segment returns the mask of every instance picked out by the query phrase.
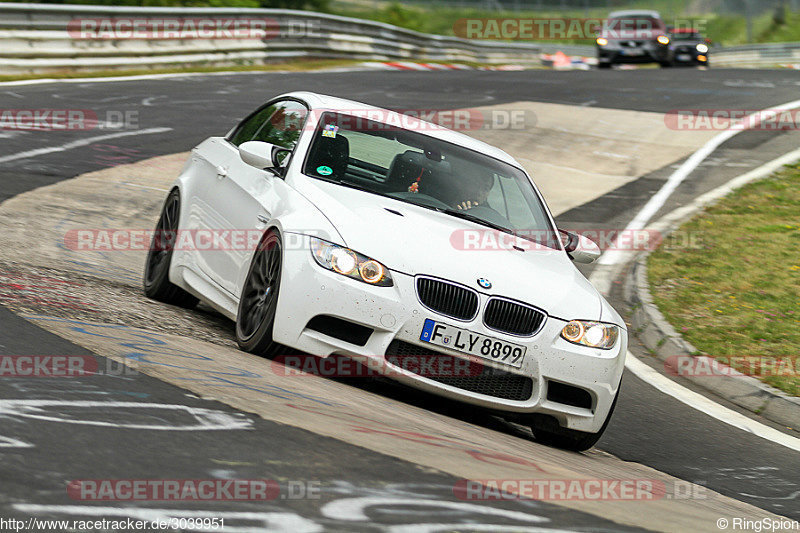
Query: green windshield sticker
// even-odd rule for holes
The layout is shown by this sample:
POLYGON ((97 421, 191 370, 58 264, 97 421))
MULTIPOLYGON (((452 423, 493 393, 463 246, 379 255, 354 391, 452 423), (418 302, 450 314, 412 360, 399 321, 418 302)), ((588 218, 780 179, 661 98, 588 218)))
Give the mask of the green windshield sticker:
POLYGON ((330 167, 326 166, 322 165, 324 166, 318 166, 316 170, 319 175, 327 176, 332 174, 334 172, 333 171, 330 167))

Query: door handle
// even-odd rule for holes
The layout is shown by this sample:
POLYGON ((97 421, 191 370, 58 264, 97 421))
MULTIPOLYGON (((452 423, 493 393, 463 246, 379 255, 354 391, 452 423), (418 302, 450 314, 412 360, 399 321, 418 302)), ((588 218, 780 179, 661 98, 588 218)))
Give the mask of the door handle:
POLYGON ((228 169, 224 167, 220 166, 217 166, 216 171, 217 173, 217 177, 221 179, 227 177, 228 173, 228 169))
POLYGON ((262 214, 258 214, 257 217, 258 221, 265 224, 269 223, 270 220, 268 216, 262 214))

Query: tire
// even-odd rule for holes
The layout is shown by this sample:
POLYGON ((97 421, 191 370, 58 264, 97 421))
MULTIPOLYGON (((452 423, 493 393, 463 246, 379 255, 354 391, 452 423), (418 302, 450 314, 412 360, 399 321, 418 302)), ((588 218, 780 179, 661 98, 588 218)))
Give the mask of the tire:
POLYGON ((660 62, 659 63, 661 68, 669 68, 673 66, 673 62, 669 61, 662 61, 660 62))
POLYGON ((611 69, 612 65, 612 63, 608 62, 609 63, 598 62, 598 69, 611 69))
POLYGON ((564 428, 558 425, 557 421, 551 417, 547 416, 534 418, 531 427, 536 441, 546 445, 572 451, 578 452, 585 451, 593 447, 599 440, 605 431, 611 419, 616 406, 619 395, 619 389, 614 399, 606 419, 600 429, 597 433, 591 433, 564 428))
POLYGON ((178 189, 172 189, 165 202, 151 242, 145 264, 143 279, 143 285, 145 296, 155 300, 189 309, 194 307, 199 302, 197 298, 169 281, 169 270, 177 236, 180 212, 180 193, 178 189))
POLYGON ((254 254, 240 299, 236 322, 236 338, 239 348, 244 351, 268 357, 274 356, 283 347, 273 341, 273 330, 282 270, 282 239, 276 231, 270 230, 265 235, 254 254))

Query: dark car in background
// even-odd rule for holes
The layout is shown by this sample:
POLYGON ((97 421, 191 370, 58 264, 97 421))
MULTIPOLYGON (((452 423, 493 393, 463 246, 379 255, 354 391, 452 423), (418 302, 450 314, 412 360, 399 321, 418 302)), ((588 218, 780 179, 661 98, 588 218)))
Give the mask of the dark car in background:
POLYGON ((673 60, 674 64, 682 64, 696 66, 704 65, 708 67, 709 61, 710 41, 695 30, 691 28, 675 28, 669 30, 669 36, 671 41, 669 45, 673 52, 673 60))
POLYGON ((670 40, 668 34, 667 27, 658 12, 649 10, 628 10, 611 12, 598 33, 596 40, 598 68, 610 68, 615 64, 630 64, 657 63, 664 67, 671 66, 673 61, 673 52, 669 46, 670 40))

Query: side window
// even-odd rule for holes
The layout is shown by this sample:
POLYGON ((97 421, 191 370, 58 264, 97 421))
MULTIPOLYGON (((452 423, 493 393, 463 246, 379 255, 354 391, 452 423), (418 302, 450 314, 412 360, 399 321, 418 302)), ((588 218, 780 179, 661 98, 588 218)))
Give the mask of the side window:
POLYGON ((271 105, 259 110, 253 115, 245 119, 237 128, 231 136, 229 140, 235 147, 247 141, 252 140, 255 134, 259 129, 261 125, 265 123, 275 111, 277 105, 271 105))
POLYGON ((275 103, 260 110, 240 124, 231 136, 230 141, 233 145, 238 146, 244 142, 252 140, 267 142, 293 151, 298 140, 308 112, 305 106, 298 102, 288 100, 275 103))

